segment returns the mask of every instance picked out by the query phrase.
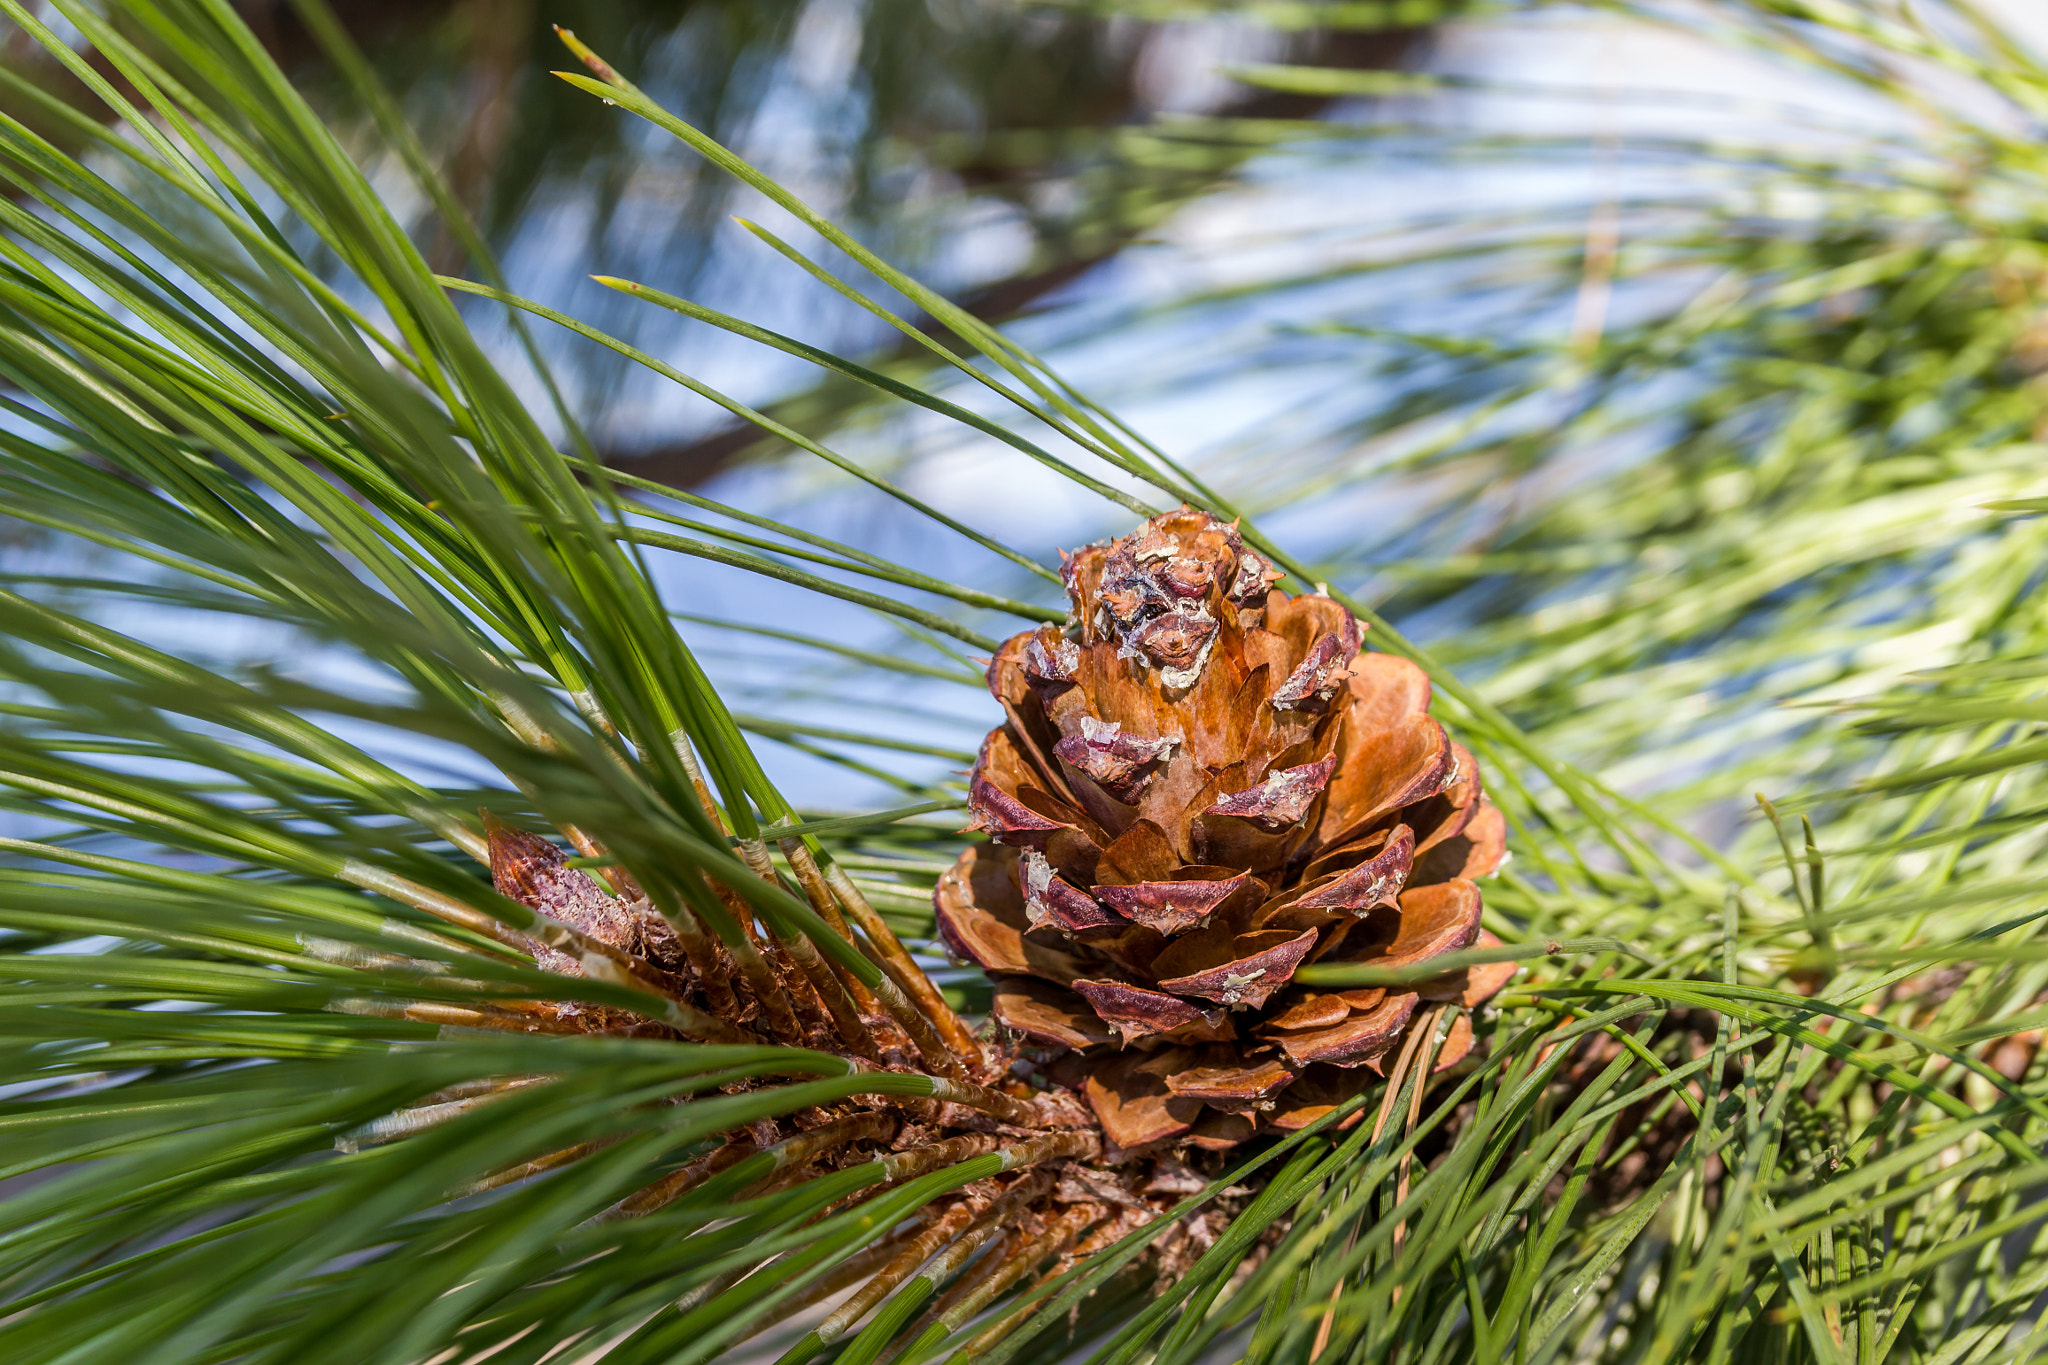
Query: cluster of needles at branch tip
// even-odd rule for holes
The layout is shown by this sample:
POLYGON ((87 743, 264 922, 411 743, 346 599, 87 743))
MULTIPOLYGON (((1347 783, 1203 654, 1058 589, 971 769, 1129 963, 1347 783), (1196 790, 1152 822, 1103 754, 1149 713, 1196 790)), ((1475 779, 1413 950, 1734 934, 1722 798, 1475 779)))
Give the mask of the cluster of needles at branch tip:
MULTIPOLYGON (((722 924, 682 906, 659 912, 586 830, 559 833, 609 878, 602 885, 551 841, 483 814, 495 888, 554 926, 528 943, 537 963, 558 974, 623 976, 673 1008, 633 1011, 567 1002, 525 1005, 502 1025, 806 1048, 876 1077, 877 1092, 747 1125, 710 1152, 617 1203, 606 1218, 645 1217, 749 1160, 757 1193, 816 1172, 882 1161, 888 1187, 969 1158, 998 1155, 1001 1170, 923 1208, 916 1229, 806 1341, 822 1349, 919 1269, 936 1287, 962 1272, 931 1312, 957 1326, 1018 1280, 1069 1270, 1080 1248, 1111 1242, 1208 1186, 1231 1150, 1261 1134, 1292 1134, 1377 1085, 1392 1093, 1421 1057, 1443 1071, 1472 1050, 1471 1016, 1516 973, 1514 962, 1482 962, 1429 976, 1431 959, 1499 941, 1481 931, 1478 886, 1504 858, 1504 823, 1484 795, 1475 761, 1428 715, 1429 681, 1411 662, 1362 651, 1359 624, 1330 599, 1277 592, 1278 573, 1211 514, 1180 510, 1065 560, 1071 619, 1008 640, 987 671, 1007 721, 988 737, 972 777, 971 810, 995 842, 970 847, 936 889, 937 924, 948 948, 995 977, 993 1021, 981 1037, 969 1029, 849 880, 829 876, 801 839, 740 842, 748 867, 765 883, 802 895, 821 920, 882 969, 880 992, 752 911, 740 889, 706 878, 722 924), (1345 987, 1345 971, 1419 969, 1412 984, 1345 987)), ((1167 1280, 1212 1244, 1249 1189, 1187 1219, 1151 1251, 1167 1280)), ((703 810, 723 830, 722 814, 705 788, 703 810)))

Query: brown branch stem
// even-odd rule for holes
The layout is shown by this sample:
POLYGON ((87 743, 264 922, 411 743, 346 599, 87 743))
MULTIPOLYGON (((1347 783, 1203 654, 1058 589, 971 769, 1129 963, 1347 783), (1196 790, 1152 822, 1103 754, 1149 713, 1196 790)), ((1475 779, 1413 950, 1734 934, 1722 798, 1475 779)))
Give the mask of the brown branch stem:
POLYGON ((943 1263, 951 1257, 955 1268, 999 1229, 1002 1217, 1040 1197, 1052 1187, 1049 1174, 1035 1170, 997 1194, 992 1191, 968 1194, 949 1208, 932 1227, 917 1235, 887 1266, 814 1329, 812 1335, 823 1346, 838 1340, 917 1270, 932 1261, 927 1277, 937 1281, 952 1272, 943 1263))
POLYGON ((771 1165, 752 1184, 757 1185, 783 1170, 798 1166, 824 1151, 860 1141, 883 1141, 894 1135, 899 1123, 893 1116, 876 1111, 866 1111, 837 1119, 765 1148, 749 1140, 729 1141, 725 1146, 626 1197, 596 1216, 593 1222, 610 1222, 645 1216, 671 1204, 721 1172, 753 1156, 765 1154, 771 1158, 771 1165))
POLYGON ((1104 1216, 1105 1210, 1099 1205, 1079 1204, 1042 1223, 1037 1234, 1028 1236, 1022 1228, 1010 1232, 1010 1244, 987 1256, 928 1311, 913 1330, 913 1341, 936 1325, 949 1336, 1026 1275, 1104 1216))
MULTIPOLYGON (((859 942, 906 1005, 911 1005, 925 1025, 924 1034, 935 1037, 956 1061, 963 1074, 980 1075, 988 1066, 973 1033, 946 1002, 937 988, 842 868, 828 860, 820 867, 825 880, 865 940, 859 942)), ((892 1007, 890 1013, 910 1031, 903 1018, 892 1007)), ((889 1005, 887 992, 878 990, 886 1009, 889 1005)))

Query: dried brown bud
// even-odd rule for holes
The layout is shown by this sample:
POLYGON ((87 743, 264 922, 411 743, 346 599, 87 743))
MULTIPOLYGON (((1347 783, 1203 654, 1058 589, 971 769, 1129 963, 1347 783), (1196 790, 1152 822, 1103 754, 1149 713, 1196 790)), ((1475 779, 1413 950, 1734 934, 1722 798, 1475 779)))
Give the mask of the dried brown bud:
MULTIPOLYGON (((1361 651, 1360 625, 1327 596, 1288 597, 1271 589, 1280 575, 1227 524, 1186 508, 1154 519, 1129 536, 1074 552, 1062 566, 1074 619, 1068 635, 1046 626, 1005 643, 991 663, 988 680, 1008 719, 982 746, 969 804, 995 844, 967 851, 936 893, 941 934, 953 950, 996 976, 995 1017, 1031 1045, 1072 1054, 1064 1063, 1117 1148, 1227 1147, 1262 1130, 1293 1130, 1360 1091, 1431 1000, 1478 1007, 1513 975, 1512 964, 1471 968, 1400 989, 1316 990, 1295 983, 1307 962, 1408 967, 1481 941, 1479 879, 1503 859, 1505 824, 1484 797, 1476 766, 1429 715, 1430 683, 1411 662, 1361 651)), ((1438 1058, 1454 1063, 1473 1043, 1462 1020, 1444 1040, 1438 1058)))

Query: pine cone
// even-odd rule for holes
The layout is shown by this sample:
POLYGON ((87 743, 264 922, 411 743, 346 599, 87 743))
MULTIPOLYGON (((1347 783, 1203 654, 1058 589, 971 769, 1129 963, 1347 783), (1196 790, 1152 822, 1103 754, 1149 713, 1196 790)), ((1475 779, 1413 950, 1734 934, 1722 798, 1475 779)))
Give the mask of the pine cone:
MULTIPOLYGON (((971 780, 970 809, 995 843, 968 849, 938 885, 939 929, 951 950, 995 975, 994 1016, 1032 1044, 1067 1054, 1053 1073, 1075 1077, 1110 1138, 1127 1151, 1185 1144, 1221 1150, 1263 1131, 1298 1129, 1371 1084, 1426 1000, 1479 1005, 1514 975, 1510 963, 1478 967, 1404 989, 1319 990, 1292 983, 1302 964, 1324 961, 1403 967, 1482 942, 1478 879, 1503 860, 1505 823, 1484 796, 1475 762, 1429 715, 1430 681, 1412 662, 1361 650, 1359 622, 1326 596, 1289 597, 1270 588, 1280 575, 1212 515, 1184 509, 1067 558, 1063 572, 1073 616, 1066 632, 1048 625, 1006 641, 988 667, 989 685, 1008 719, 986 739, 971 780)), ((1471 1049, 1471 1026, 1461 1013, 1438 1056, 1448 1066, 1471 1049)))

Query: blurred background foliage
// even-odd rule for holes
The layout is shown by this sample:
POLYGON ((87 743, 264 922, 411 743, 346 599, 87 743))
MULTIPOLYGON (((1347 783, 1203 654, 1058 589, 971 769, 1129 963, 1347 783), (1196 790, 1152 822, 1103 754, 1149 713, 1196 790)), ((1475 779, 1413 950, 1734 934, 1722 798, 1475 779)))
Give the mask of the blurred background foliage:
MULTIPOLYGON (((871 325, 840 336, 812 290, 764 288, 736 265, 732 183, 548 77, 561 58, 549 25, 568 27, 636 73, 648 93, 808 196, 816 206, 989 321, 1006 321, 1055 294, 1227 177, 1261 144, 1238 137, 1238 121, 1313 119, 1333 103, 1329 93, 1253 88, 1222 75, 1222 64, 1249 57, 1375 71, 1401 63, 1438 5, 1366 6, 1340 17, 1304 9, 1243 17, 1221 10, 1018 5, 997 0, 637 0, 540 6, 532 0, 450 0, 419 5, 357 0, 334 9, 420 134, 438 169, 527 293, 586 304, 581 316, 615 335, 665 346, 687 345, 651 311, 575 284, 599 266, 669 290, 821 321, 847 346, 881 341, 871 325), (1164 114, 1188 120, 1199 136, 1162 136, 1153 123, 1164 114)), ((699 483, 757 444, 732 425, 698 433, 638 408, 660 387, 596 348, 564 348, 554 358, 579 396, 578 411, 605 452, 664 482, 699 483)), ((462 274, 466 253, 416 191, 286 0, 263 0, 238 7, 270 52, 391 191, 438 269, 462 274)), ((80 84, 17 33, 5 56, 27 80, 90 107, 80 84)), ((808 409, 815 424, 843 411, 844 393, 808 409)))

